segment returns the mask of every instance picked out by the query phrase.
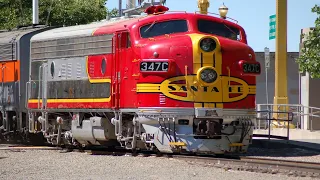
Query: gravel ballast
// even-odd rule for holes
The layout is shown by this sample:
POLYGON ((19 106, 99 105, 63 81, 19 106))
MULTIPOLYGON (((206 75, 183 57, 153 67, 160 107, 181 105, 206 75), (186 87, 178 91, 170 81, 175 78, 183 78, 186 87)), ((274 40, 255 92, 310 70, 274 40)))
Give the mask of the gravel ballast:
POLYGON ((258 173, 235 171, 229 171, 212 167, 207 167, 196 165, 192 165, 184 161, 174 159, 170 159, 162 157, 143 157, 121 156, 92 155, 85 153, 74 152, 68 153, 62 153, 56 150, 23 150, 19 151, 7 150, 0 150, 0 179, 13 179, 17 180, 36 179, 70 179, 74 180, 85 179, 108 179, 113 180, 117 179, 144 180, 168 180, 173 179, 177 180, 198 179, 204 180, 235 179, 239 180, 242 179, 269 180, 279 179, 283 180, 288 179, 302 179, 307 180, 313 178, 302 178, 288 177, 284 175, 275 175, 258 173))

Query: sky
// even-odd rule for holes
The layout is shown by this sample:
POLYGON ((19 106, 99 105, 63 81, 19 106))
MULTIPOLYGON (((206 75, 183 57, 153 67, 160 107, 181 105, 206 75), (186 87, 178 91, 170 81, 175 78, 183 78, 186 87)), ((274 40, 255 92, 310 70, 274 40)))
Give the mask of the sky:
MULTIPOLYGON (((230 9, 227 16, 237 20, 239 25, 241 25, 245 30, 247 35, 248 43, 256 52, 263 52, 265 47, 269 47, 271 52, 274 52, 275 48, 275 39, 269 41, 269 16, 275 14, 276 14, 276 0, 210 0, 210 6, 208 11, 214 13, 219 13, 218 9, 223 3, 230 9)), ((287 48, 288 52, 299 52, 299 46, 301 29, 311 27, 313 27, 317 16, 316 14, 311 12, 312 7, 316 4, 320 4, 320 0, 287 0, 288 5, 287 48)), ((198 11, 197 0, 167 0, 166 6, 170 8, 170 11, 182 11, 193 12, 198 11)), ((108 0, 107 5, 108 9, 118 8, 119 0, 108 0)), ((127 0, 123 0, 123 9, 125 6, 127 0)))

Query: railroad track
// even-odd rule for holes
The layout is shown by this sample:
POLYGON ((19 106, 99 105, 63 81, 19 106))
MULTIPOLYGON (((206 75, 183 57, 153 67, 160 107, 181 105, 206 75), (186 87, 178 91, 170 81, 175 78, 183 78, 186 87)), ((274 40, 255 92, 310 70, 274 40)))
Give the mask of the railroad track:
MULTIPOLYGON (((207 167, 212 167, 221 168, 227 170, 247 171, 274 174, 283 174, 296 177, 307 177, 320 178, 320 163, 316 163, 299 161, 295 161, 272 159, 252 157, 226 156, 222 158, 211 156, 183 155, 153 153, 145 152, 139 152, 133 153, 129 151, 125 150, 111 149, 86 149, 82 150, 78 149, 74 149, 73 151, 78 152, 85 152, 94 155, 104 155, 121 156, 125 155, 145 157, 152 156, 162 157, 167 158, 172 158, 185 161, 191 164, 197 165, 201 165, 207 167)), ((0 147, 0 150, 62 150, 64 149, 56 147, 36 146, 17 146, 13 145, 8 147, 0 147)), ((60 151, 63 152, 69 152, 67 151, 60 151)))

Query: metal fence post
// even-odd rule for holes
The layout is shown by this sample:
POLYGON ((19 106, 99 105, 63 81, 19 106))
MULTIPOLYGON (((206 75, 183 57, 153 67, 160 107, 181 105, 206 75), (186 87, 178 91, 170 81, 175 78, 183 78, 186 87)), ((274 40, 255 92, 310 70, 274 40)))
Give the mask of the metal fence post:
MULTIPOLYGON (((291 112, 288 112, 287 126, 287 143, 289 143, 289 134, 290 136, 289 131, 290 128, 289 127, 290 118, 290 114, 293 114, 291 113, 293 112, 289 113, 291 112)), ((293 115, 292 118, 293 120, 293 115)))
MULTIPOLYGON (((310 131, 313 131, 313 108, 309 108, 311 109, 311 118, 308 119, 310 119, 310 131)), ((310 117, 310 113, 309 116, 310 117)))
POLYGON ((257 122, 257 119, 258 121, 258 125, 257 124, 257 123, 255 125, 258 126, 258 129, 260 130, 261 124, 260 120, 261 122, 261 106, 259 103, 257 106, 257 117, 256 122, 257 122))
POLYGON ((271 124, 270 120, 271 121, 270 115, 270 111, 268 109, 268 114, 267 118, 268 124, 268 140, 270 140, 271 131, 271 127, 270 129, 271 126, 270 124, 271 124))

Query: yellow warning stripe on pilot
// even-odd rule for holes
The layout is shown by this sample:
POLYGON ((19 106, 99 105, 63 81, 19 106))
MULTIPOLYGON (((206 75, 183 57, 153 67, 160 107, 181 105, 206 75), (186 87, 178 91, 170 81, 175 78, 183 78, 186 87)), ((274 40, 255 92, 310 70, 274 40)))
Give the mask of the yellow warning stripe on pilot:
POLYGON ((241 143, 240 143, 233 143, 228 145, 231 147, 241 147, 245 145, 241 143))
POLYGON ((182 142, 169 142, 169 145, 176 146, 186 146, 186 143, 182 142))

